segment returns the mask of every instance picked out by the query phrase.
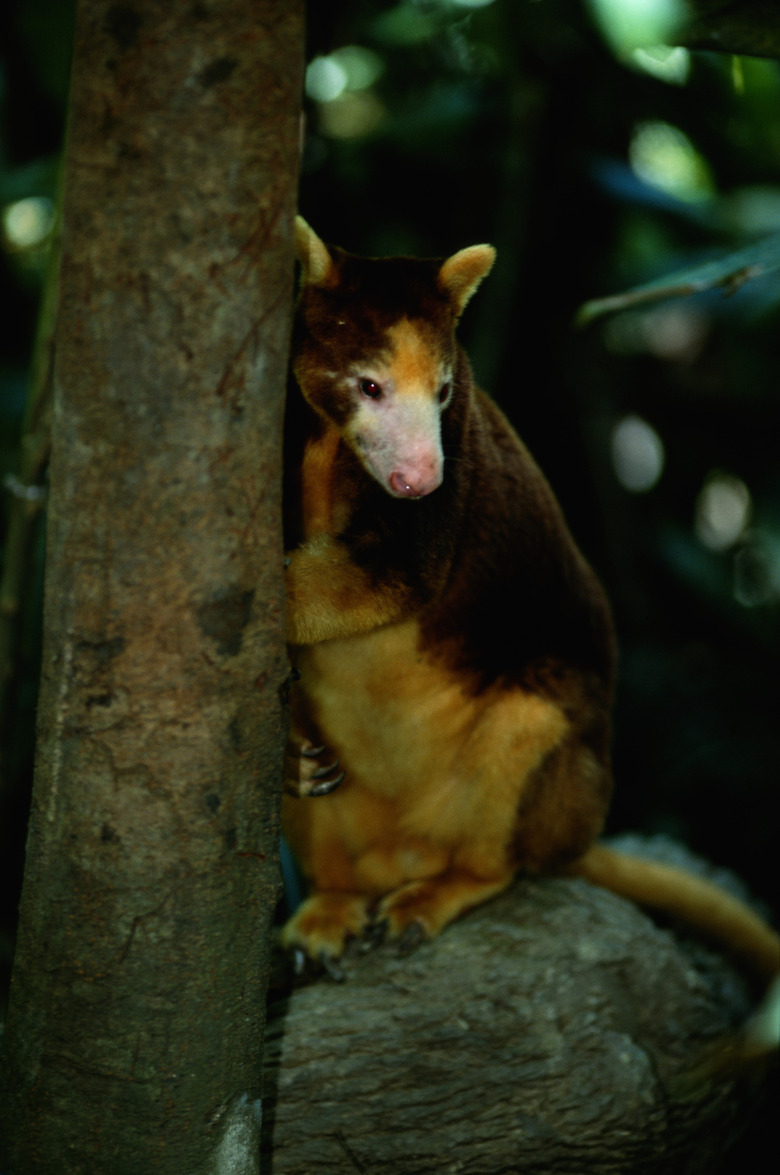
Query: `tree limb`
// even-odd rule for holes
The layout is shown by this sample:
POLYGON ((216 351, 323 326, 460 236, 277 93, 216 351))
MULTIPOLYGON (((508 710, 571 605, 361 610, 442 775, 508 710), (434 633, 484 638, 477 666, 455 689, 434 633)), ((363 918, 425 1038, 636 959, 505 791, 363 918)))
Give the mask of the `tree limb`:
POLYGON ((268 1171, 275 1175, 377 1172, 388 1175, 520 1172, 526 1175, 709 1172, 743 1127, 746 1107, 757 1097, 751 1084, 731 1077, 691 1079, 693 1059, 736 1028, 751 1003, 744 981, 724 961, 696 942, 679 942, 630 903, 576 880, 525 881, 476 911, 404 960, 389 945, 367 954, 355 948, 345 959, 346 984, 319 981, 270 1006, 267 1034, 264 1103, 268 1171))

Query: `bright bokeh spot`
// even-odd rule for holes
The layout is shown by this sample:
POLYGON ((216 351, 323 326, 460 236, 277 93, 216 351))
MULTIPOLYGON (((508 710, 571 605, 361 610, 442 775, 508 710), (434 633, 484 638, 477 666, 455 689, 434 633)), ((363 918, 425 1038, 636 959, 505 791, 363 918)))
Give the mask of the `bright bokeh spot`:
POLYGON ((330 58, 336 62, 338 66, 344 70, 347 80, 347 90, 356 91, 367 89, 375 83, 384 71, 384 63, 381 57, 371 50, 359 45, 347 45, 335 51, 330 58))
POLYGON ((780 546, 767 535, 754 533, 747 537, 735 554, 734 561, 734 595, 739 603, 750 608, 773 604, 780 599, 780 546))
POLYGON ((685 302, 681 301, 649 310, 628 312, 615 316, 605 324, 604 335, 606 345, 611 352, 619 354, 634 354, 647 353, 666 361, 685 363, 693 362, 702 351, 711 328, 710 320, 700 309, 685 302))
POLYGON ((45 197, 29 197, 7 205, 2 211, 2 226, 7 247, 14 251, 21 251, 41 245, 46 239, 52 228, 54 212, 52 201, 45 197))
POLYGON ((385 116, 385 108, 376 96, 371 90, 353 93, 345 93, 335 100, 322 104, 319 111, 319 126, 324 135, 336 139, 347 139, 367 136, 376 128, 385 116))
POLYGON ((713 196, 714 186, 706 163, 687 137, 679 128, 660 121, 642 122, 635 127, 629 148, 629 159, 632 169, 640 179, 678 199, 690 202, 699 202, 713 196))
POLYGON ((312 60, 307 68, 305 78, 305 87, 307 95, 314 100, 320 102, 327 102, 335 100, 346 90, 348 82, 348 76, 344 67, 337 61, 333 55, 316 57, 312 60))
POLYGON ((635 493, 647 492, 658 482, 663 471, 665 456, 663 443, 655 429, 638 415, 628 415, 616 425, 612 433, 611 444, 613 465, 617 479, 624 488, 635 493))
POLYGON ((618 56, 630 55, 638 47, 654 46, 671 42, 674 33, 685 17, 685 6, 682 0, 589 0, 589 5, 604 37, 618 56))
POLYGON ((306 70, 305 86, 307 95, 317 102, 325 103, 337 100, 346 92, 357 92, 370 88, 383 72, 384 65, 379 55, 368 49, 357 45, 347 45, 326 56, 319 56, 313 59, 306 70))
POLYGON ((386 109, 371 88, 384 71, 384 63, 379 55, 359 45, 349 45, 336 50, 331 54, 314 58, 307 68, 305 84, 307 95, 319 104, 319 128, 325 136, 336 139, 345 139, 363 137, 371 133, 384 117, 386 109))
POLYGON ((669 84, 683 85, 687 82, 690 72, 690 52, 683 47, 677 46, 656 45, 648 47, 637 47, 632 51, 630 58, 635 67, 669 84))
POLYGON ((752 512, 751 496, 745 483, 730 474, 713 474, 707 479, 696 500, 694 526, 697 537, 708 548, 715 551, 725 551, 736 543, 748 527, 752 512))

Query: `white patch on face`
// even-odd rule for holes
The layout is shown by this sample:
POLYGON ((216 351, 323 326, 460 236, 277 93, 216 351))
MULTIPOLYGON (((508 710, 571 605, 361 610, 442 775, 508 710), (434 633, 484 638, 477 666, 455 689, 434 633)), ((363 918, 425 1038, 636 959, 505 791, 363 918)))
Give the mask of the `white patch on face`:
POLYGON ((443 457, 440 432, 440 415, 438 404, 423 396, 406 394, 402 396, 387 391, 381 402, 362 404, 350 422, 350 434, 355 450, 369 473, 393 496, 414 498, 424 496, 439 487, 443 476, 443 457))
POLYGON ((351 370, 348 379, 358 404, 345 430, 345 438, 366 469, 393 497, 419 499, 434 491, 442 483, 444 459, 441 442, 441 397, 451 375, 444 367, 438 355, 431 353, 430 344, 408 320, 403 320, 389 330, 392 348, 389 359, 381 363, 366 365, 351 370))

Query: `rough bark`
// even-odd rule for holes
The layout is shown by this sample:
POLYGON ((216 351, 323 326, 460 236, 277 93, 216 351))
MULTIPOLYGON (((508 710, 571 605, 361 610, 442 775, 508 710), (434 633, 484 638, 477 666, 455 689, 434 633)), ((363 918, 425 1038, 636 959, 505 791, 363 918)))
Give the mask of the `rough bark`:
POLYGON ((471 914, 406 959, 389 946, 349 954, 345 984, 322 980, 270 1006, 266 1041, 265 1146, 272 1175, 378 1172, 388 1175, 495 1175, 521 1172, 525 1175, 678 1175, 711 1174, 743 1129, 759 1095, 753 1078, 696 1076, 697 1060, 740 1023, 751 1003, 744 981, 723 959, 693 940, 677 940, 630 903, 576 880, 519 881, 512 891, 471 914))
POLYGON ((285 673, 280 515, 280 436, 293 272, 291 229, 295 198, 302 46, 301 4, 287 0, 142 0, 127 4, 81 0, 78 12, 65 183, 43 658, 36 772, 20 925, 5 1046, 6 1167, 12 1174, 252 1172, 256 1170, 267 931, 278 890, 277 815, 285 673))

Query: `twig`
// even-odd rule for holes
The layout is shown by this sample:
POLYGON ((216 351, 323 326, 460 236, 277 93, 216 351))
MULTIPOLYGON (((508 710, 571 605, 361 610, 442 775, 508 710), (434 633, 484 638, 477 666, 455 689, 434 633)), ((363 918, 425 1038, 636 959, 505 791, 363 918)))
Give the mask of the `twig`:
POLYGON ((579 308, 575 320, 576 325, 582 327, 603 316, 667 298, 688 296, 708 290, 721 288, 728 295, 733 294, 745 283, 780 267, 780 234, 775 234, 715 261, 710 261, 615 295, 588 301, 579 308))

